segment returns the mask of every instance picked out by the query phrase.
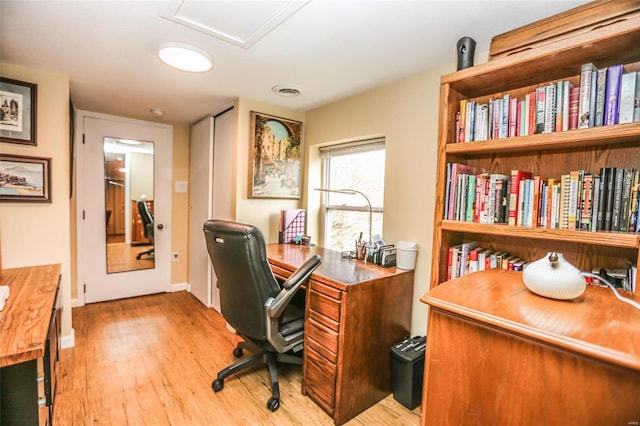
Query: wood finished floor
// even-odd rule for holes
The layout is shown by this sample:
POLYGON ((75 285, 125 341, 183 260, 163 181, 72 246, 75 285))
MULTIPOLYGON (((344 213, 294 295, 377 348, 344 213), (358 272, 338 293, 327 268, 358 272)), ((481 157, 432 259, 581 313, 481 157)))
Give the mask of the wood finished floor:
MULTIPOLYGON (((270 385, 266 368, 258 368, 225 380, 225 388, 217 394, 212 391, 211 382, 219 371, 234 361, 232 350, 239 339, 226 329, 224 320, 212 309, 206 309, 188 292, 176 292, 87 305, 73 310, 73 326, 75 330, 75 347, 62 350, 58 370, 58 384, 53 425, 333 425, 331 418, 309 398, 301 394, 301 366, 283 365, 279 367, 281 406, 275 413, 265 407, 270 394, 270 385)), ((420 421, 420 406, 411 412, 389 396, 347 423, 348 426, 367 425, 418 425, 420 421)))

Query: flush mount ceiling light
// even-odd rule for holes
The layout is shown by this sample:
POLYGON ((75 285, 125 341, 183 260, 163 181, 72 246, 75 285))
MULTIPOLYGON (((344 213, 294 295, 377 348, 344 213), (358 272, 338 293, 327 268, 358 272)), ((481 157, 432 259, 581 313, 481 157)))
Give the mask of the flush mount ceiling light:
POLYGON ((295 97, 299 96, 302 92, 302 88, 300 86, 289 84, 285 84, 281 85, 277 85, 272 87, 272 91, 280 96, 285 97, 295 97))
POLYGON ((158 51, 159 58, 166 64, 177 69, 190 72, 205 72, 211 70, 213 61, 210 55, 205 51, 196 47, 181 43, 166 43, 161 45, 158 51))

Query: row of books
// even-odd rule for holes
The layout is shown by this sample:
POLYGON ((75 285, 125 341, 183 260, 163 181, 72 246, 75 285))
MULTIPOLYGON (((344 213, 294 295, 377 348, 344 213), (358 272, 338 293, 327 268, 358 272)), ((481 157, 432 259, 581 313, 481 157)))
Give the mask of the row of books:
POLYGON ((448 247, 447 280, 457 278, 470 273, 487 269, 507 269, 521 272, 528 262, 506 252, 498 252, 479 247, 476 241, 448 247))
MULTIPOLYGON (((507 252, 486 249, 479 246, 477 240, 453 246, 448 247, 447 280, 458 278, 467 274, 488 269, 504 269, 518 271, 522 271, 530 262, 507 252)), ((628 265, 623 267, 605 268, 593 268, 592 273, 606 280, 617 288, 630 292, 636 292, 637 274, 637 267, 628 265)), ((586 277, 586 283, 605 286, 598 278, 586 277)))
POLYGON ((460 109, 456 116, 456 143, 469 142, 565 131, 575 129, 626 123, 640 120, 640 72, 634 71, 624 73, 623 65, 616 65, 598 70, 593 64, 589 63, 581 66, 580 86, 575 87, 571 81, 561 80, 555 83, 538 87, 525 95, 524 99, 518 99, 507 93, 497 99, 490 99, 485 103, 464 99, 460 101, 460 109))
POLYGON ((559 178, 547 178, 522 170, 511 170, 510 174, 486 173, 473 167, 458 163, 448 163, 447 168, 447 182, 445 200, 444 219, 480 223, 567 230, 640 232, 640 221, 637 216, 640 209, 640 169, 605 167, 594 173, 583 170, 570 171, 559 178))

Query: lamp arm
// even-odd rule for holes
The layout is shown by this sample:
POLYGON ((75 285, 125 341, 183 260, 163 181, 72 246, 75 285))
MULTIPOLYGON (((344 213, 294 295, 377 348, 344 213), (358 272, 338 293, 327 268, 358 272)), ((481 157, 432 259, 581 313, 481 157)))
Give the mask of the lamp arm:
POLYGON ((362 192, 357 190, 351 189, 345 189, 341 191, 348 191, 359 194, 363 197, 364 197, 367 202, 369 210, 369 245, 371 245, 372 241, 372 205, 368 197, 362 192))

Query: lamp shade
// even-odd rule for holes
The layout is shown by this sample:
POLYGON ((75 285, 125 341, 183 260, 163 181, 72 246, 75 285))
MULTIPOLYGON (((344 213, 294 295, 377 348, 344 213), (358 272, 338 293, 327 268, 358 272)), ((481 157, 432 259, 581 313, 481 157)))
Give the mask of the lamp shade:
POLYGON ((532 263, 526 267, 523 272, 523 280, 526 287, 533 292, 542 296, 555 299, 567 300, 579 297, 586 290, 586 282, 580 270, 565 259, 562 253, 553 252, 549 252, 546 256, 532 263))

